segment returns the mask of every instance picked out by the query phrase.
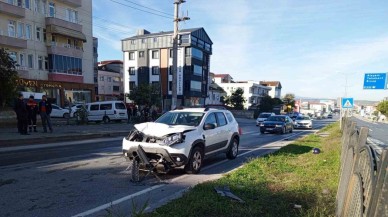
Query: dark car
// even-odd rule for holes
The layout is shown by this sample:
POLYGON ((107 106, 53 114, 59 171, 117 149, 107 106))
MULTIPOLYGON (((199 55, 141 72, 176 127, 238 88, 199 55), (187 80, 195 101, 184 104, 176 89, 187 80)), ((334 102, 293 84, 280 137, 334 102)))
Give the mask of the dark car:
POLYGON ((289 116, 285 115, 275 115, 267 118, 264 122, 260 124, 260 131, 263 135, 266 132, 280 133, 284 134, 288 132, 292 133, 293 129, 293 122, 291 118, 289 116))
POLYGON ((330 114, 326 117, 329 118, 333 118, 333 116, 334 115, 330 114))

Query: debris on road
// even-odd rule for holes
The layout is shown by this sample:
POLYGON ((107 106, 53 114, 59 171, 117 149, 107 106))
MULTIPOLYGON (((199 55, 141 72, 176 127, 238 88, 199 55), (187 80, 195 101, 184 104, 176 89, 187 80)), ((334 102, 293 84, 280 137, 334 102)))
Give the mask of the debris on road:
POLYGON ((222 196, 225 196, 231 198, 231 199, 239 201, 241 203, 245 203, 242 199, 238 197, 231 192, 229 187, 227 186, 222 187, 224 188, 220 187, 215 187, 214 189, 216 192, 222 196))

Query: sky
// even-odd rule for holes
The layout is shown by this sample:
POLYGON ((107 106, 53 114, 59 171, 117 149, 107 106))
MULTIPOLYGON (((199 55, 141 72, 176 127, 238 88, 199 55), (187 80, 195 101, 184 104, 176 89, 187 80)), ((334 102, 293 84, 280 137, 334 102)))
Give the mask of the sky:
MULTIPOLYGON (((356 100, 368 100, 379 101, 388 96, 388 90, 363 90, 364 73, 388 73, 388 1, 384 0, 369 1, 365 0, 246 0, 187 0, 180 6, 180 15, 189 16, 190 20, 178 24, 180 29, 203 27, 213 42, 213 51, 210 64, 210 71, 219 74, 230 74, 237 81, 253 80, 258 81, 280 81, 282 85, 282 94, 291 93, 301 97, 324 98, 352 97, 356 100)), ((138 29, 145 29, 151 32, 173 31, 174 0, 93 0, 93 35, 98 38, 98 61, 116 59, 122 60, 121 40, 135 35, 138 29)))

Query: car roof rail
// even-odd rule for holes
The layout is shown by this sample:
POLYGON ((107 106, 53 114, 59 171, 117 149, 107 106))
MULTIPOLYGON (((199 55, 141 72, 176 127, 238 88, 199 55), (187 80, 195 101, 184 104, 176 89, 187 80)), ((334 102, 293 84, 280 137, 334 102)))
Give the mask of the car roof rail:
POLYGON ((207 111, 211 109, 220 110, 226 110, 226 108, 225 107, 220 105, 221 106, 214 105, 210 105, 208 106, 209 105, 205 106, 205 110, 203 111, 207 111))

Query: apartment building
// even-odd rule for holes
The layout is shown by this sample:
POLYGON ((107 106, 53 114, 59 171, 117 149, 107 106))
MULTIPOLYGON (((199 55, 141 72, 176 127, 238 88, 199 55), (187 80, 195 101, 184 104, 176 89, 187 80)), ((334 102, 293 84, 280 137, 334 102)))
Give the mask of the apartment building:
POLYGON ((44 93, 55 103, 60 105, 64 104, 65 99, 71 98, 74 103, 81 102, 90 102, 94 97, 93 64, 92 12, 92 1, 86 0, 0 0, 0 47, 5 48, 13 60, 17 62, 16 66, 20 78, 18 82, 18 87, 19 91, 25 91, 33 93, 44 93))
POLYGON ((123 100, 123 94, 124 90, 123 85, 123 62, 120 60, 108 60, 106 61, 102 61, 98 63, 98 88, 96 98, 97 101, 119 100, 123 100))
MULTIPOLYGON (((136 36, 130 37, 122 40, 122 48, 124 59, 124 91, 127 95, 136 86, 142 84, 151 84, 160 87, 163 109, 168 109, 171 107, 172 89, 172 56, 173 52, 172 47, 172 31, 156 33, 151 33, 145 30, 139 30, 136 36)), ((209 84, 208 75, 209 77, 210 57, 212 53, 212 41, 203 28, 188 29, 180 30, 179 35, 179 42, 177 58, 177 99, 177 106, 188 106, 203 105, 208 94, 209 84)), ((126 99, 127 103, 131 100, 126 99)))
POLYGON ((208 105, 220 105, 222 104, 221 99, 221 97, 226 96, 226 92, 224 91, 222 87, 221 87, 214 81, 216 81, 215 77, 216 78, 214 73, 210 72, 209 75, 209 87, 208 96, 206 99, 205 104, 208 105))
POLYGON ((270 92, 269 91, 269 96, 271 96, 273 98, 277 98, 281 99, 281 92, 282 86, 280 82, 281 81, 260 81, 260 84, 266 86, 270 87, 272 88, 270 92))
POLYGON ((244 108, 247 109, 253 109, 260 105, 260 102, 263 97, 267 95, 272 88, 270 87, 264 86, 258 83, 259 82, 249 81, 237 81, 239 82, 223 83, 225 82, 217 83, 225 91, 227 96, 231 96, 231 94, 239 88, 243 90, 244 91, 244 95, 242 96, 247 100, 244 104, 244 108))

